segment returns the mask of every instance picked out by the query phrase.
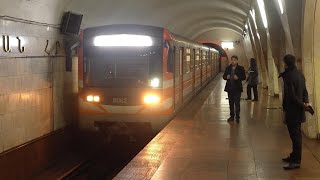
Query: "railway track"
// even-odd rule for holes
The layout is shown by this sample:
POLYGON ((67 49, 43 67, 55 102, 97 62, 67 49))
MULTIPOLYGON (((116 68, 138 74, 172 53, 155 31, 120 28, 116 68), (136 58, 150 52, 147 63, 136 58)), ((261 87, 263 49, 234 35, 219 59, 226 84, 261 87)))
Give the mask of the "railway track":
POLYGON ((62 176, 57 179, 60 180, 65 180, 82 179, 88 179, 85 177, 87 177, 90 167, 91 169, 94 165, 95 164, 91 161, 87 160, 87 161, 82 162, 78 164, 65 173, 61 175, 62 176))

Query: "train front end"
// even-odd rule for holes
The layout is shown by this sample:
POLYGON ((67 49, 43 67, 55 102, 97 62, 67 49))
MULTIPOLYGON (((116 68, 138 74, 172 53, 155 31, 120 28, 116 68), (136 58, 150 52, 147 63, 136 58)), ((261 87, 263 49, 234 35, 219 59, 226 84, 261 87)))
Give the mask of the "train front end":
POLYGON ((153 129, 158 129, 161 125, 167 121, 172 114, 172 98, 167 98, 163 89, 163 28, 128 25, 113 25, 86 29, 83 33, 83 54, 80 50, 79 61, 79 71, 83 72, 79 76, 79 124, 80 128, 95 128, 96 124, 107 122, 149 122, 153 129))

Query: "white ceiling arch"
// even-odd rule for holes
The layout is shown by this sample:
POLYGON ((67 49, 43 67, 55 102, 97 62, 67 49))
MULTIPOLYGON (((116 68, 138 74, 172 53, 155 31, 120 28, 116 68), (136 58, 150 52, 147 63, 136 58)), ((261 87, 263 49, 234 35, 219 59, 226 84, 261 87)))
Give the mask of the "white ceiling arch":
POLYGON ((175 33, 185 36, 188 38, 193 38, 197 35, 201 34, 206 31, 201 27, 212 29, 219 28, 224 28, 228 31, 232 31, 241 34, 248 13, 251 5, 251 0, 178 0, 134 0, 136 1, 128 0, 71 0, 66 9, 85 14, 84 15, 83 24, 83 28, 102 25, 113 24, 138 24, 158 26, 167 28, 175 33))
POLYGON ((208 14, 213 14, 217 11, 224 12, 224 16, 228 16, 230 14, 234 14, 238 16, 246 18, 247 14, 248 8, 247 6, 245 10, 238 7, 228 1, 224 0, 211 0, 193 1, 189 1, 175 0, 174 3, 166 4, 160 7, 154 8, 152 14, 149 15, 154 16, 161 16, 167 19, 170 19, 176 17, 176 14, 180 14, 184 13, 184 17, 188 16, 191 18, 193 18, 188 15, 194 11, 199 12, 204 12, 208 14))
POLYGON ((238 41, 241 37, 237 32, 231 29, 229 29, 225 27, 215 27, 203 33, 202 33, 197 36, 196 34, 194 38, 194 39, 199 42, 213 42, 215 43, 225 41, 238 41), (226 30, 228 30, 228 33, 226 33, 226 30), (219 39, 216 39, 216 37, 219 37, 219 39))
POLYGON ((227 29, 232 30, 240 35, 241 35, 242 31, 242 29, 241 29, 235 25, 225 21, 221 20, 210 20, 206 21, 203 21, 200 23, 196 25, 190 26, 187 31, 183 35, 192 39, 193 39, 195 34, 199 34, 199 32, 204 32, 201 30, 205 30, 209 28, 218 27, 224 27, 227 29))
POLYGON ((197 19, 192 19, 188 22, 184 22, 183 24, 179 24, 179 27, 175 28, 175 30, 168 28, 175 32, 182 35, 187 35, 191 32, 195 31, 195 28, 201 28, 203 25, 212 24, 219 22, 227 24, 233 27, 232 29, 240 33, 241 33, 244 26, 242 23, 237 22, 232 19, 230 19, 227 17, 216 17, 208 16, 210 17, 205 17, 197 19))
POLYGON ((221 11, 215 11, 214 13, 210 14, 206 13, 208 12, 201 11, 199 12, 193 11, 186 13, 179 14, 178 16, 172 18, 172 21, 168 22, 169 23, 165 26, 167 27, 174 31, 180 32, 186 28, 191 24, 195 24, 202 21, 202 20, 213 19, 225 19, 231 22, 232 23, 237 24, 239 27, 244 26, 243 22, 243 18, 240 17, 236 15, 230 13, 226 16, 225 12, 220 10, 221 11), (193 18, 185 18, 189 16, 193 18), (175 20, 178 19, 179 19, 179 21, 175 20))
MULTIPOLYGON (((194 39, 207 32, 212 31, 216 29, 224 29, 230 31, 239 35, 240 38, 241 36, 241 34, 237 31, 233 29, 233 27, 228 26, 230 25, 219 23, 212 25, 208 25, 203 27, 189 36, 190 39, 194 39)), ((221 39, 216 39, 219 40, 221 39)))
POLYGON ((178 34, 189 36, 186 38, 191 38, 208 30, 206 29, 224 28, 228 31, 235 31, 239 32, 243 27, 253 0, 1 0, 0 15, 11 16, 34 21, 51 24, 59 24, 64 11, 72 11, 78 13, 83 14, 82 28, 112 24, 140 24, 166 27, 170 30, 178 34), (189 33, 188 27, 192 27, 195 32, 189 33), (200 24, 199 28, 194 28, 195 24, 200 24), (210 18, 215 20, 209 23, 210 18))

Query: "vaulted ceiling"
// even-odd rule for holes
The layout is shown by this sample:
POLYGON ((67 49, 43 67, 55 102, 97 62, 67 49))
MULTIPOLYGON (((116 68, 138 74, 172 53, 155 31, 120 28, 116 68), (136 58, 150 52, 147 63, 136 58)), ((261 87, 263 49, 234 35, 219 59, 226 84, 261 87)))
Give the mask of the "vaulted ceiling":
POLYGON ((173 32, 191 39, 201 39, 204 35, 212 40, 234 40, 239 39, 244 27, 244 22, 247 18, 252 0, 0 0, 1 4, 0 9, 0 15, 6 15, 53 24, 59 24, 63 11, 72 11, 78 13, 83 14, 82 28, 110 24, 122 24, 126 23, 133 24, 141 24, 165 27, 173 32))

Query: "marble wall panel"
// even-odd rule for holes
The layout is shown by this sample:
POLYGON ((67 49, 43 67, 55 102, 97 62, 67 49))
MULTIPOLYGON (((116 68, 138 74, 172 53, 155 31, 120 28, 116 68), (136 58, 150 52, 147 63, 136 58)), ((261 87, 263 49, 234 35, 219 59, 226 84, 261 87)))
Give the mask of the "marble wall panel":
POLYGON ((65 72, 65 61, 63 42, 63 37, 57 28, 43 26, 5 20, 0 20, 0 153, 33 140, 54 131, 65 127, 73 121, 75 110, 77 90, 77 73, 77 59, 74 60, 73 72, 65 72), (3 38, 9 36, 11 52, 4 52, 3 38), (21 41, 21 45, 25 48, 24 52, 20 52, 17 36, 21 41), (59 42, 59 46, 56 46, 56 42, 59 42))

